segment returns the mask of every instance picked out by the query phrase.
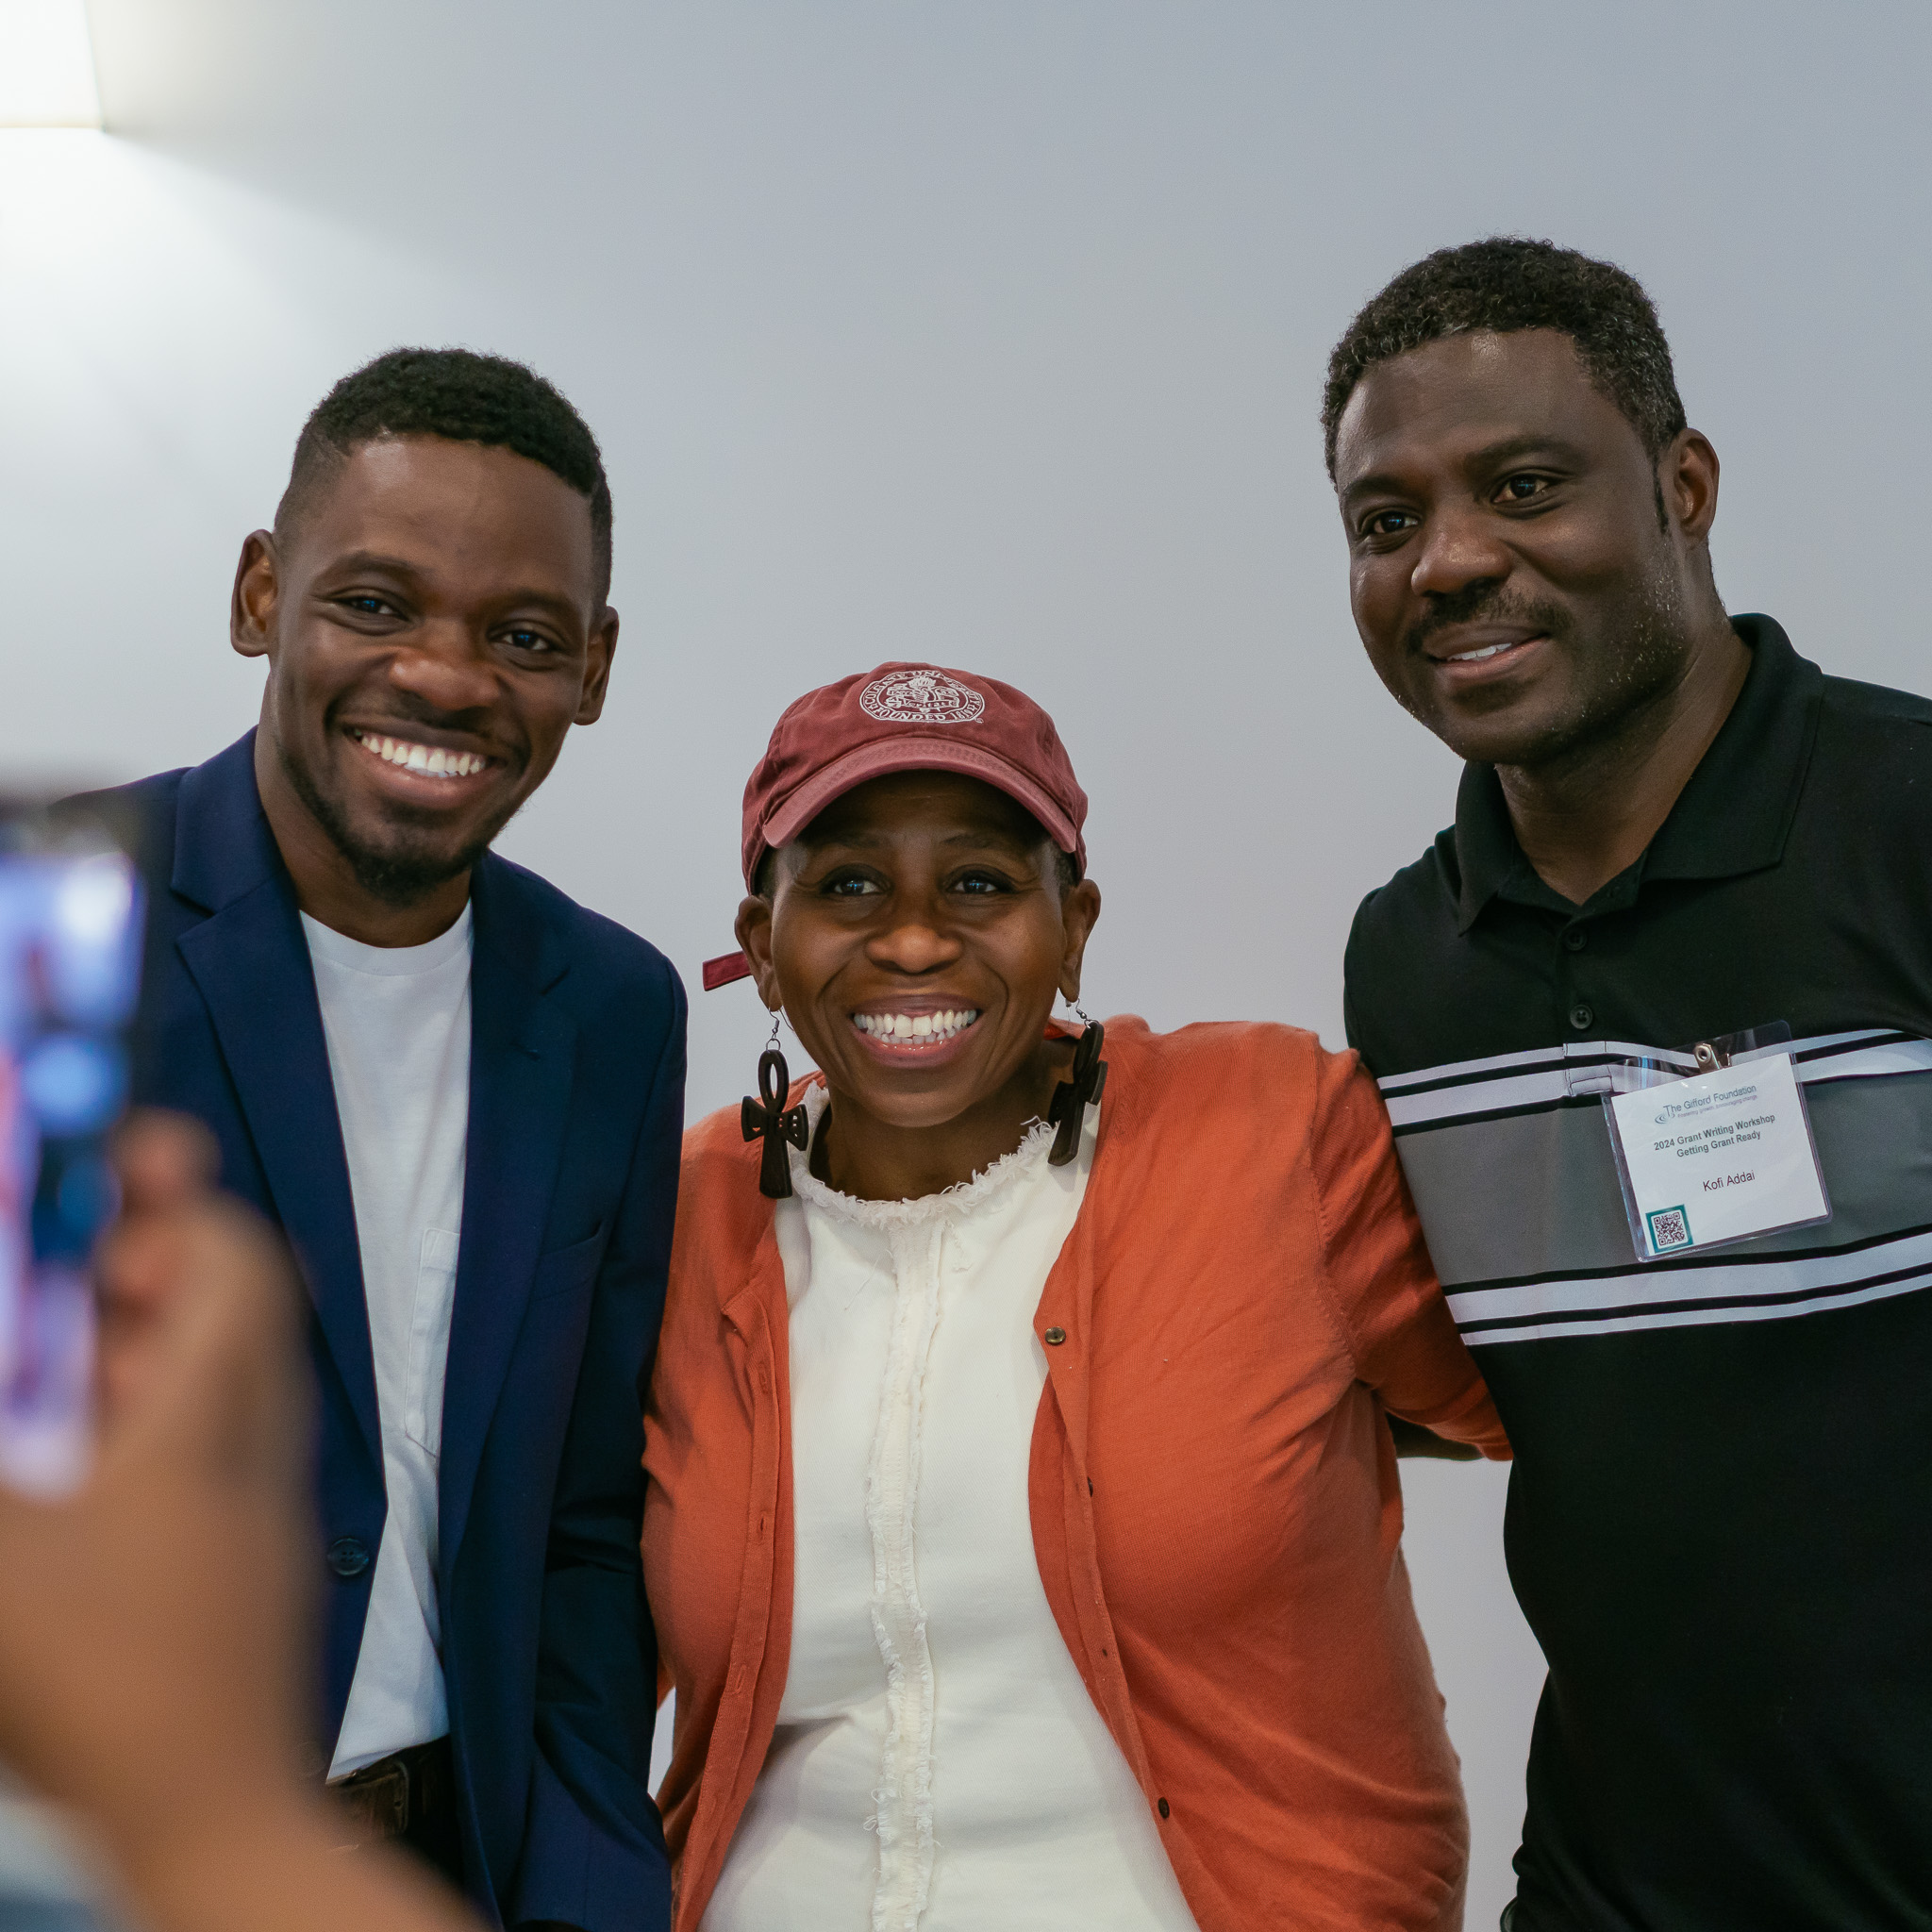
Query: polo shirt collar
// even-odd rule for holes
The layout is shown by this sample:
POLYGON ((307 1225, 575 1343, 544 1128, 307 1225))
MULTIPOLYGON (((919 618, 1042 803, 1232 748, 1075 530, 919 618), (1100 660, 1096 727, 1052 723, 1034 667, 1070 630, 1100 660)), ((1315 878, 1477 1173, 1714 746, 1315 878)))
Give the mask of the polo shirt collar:
MULTIPOLYGON (((1746 679, 1728 716, 1636 869, 1643 879, 1728 877, 1758 870, 1780 859, 1814 741, 1824 676, 1818 666, 1797 655, 1780 625, 1765 615, 1742 615, 1731 622, 1753 657, 1746 679)), ((1551 897, 1522 853, 1493 766, 1468 764, 1458 789, 1455 840, 1460 880, 1457 930, 1466 933, 1487 905, 1508 885, 1519 887, 1510 896, 1551 897)))

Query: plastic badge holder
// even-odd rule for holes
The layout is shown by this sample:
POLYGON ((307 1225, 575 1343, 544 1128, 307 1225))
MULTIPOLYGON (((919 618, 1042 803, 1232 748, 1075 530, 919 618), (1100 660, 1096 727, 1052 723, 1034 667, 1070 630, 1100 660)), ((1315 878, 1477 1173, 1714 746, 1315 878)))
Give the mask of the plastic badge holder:
POLYGON ((1789 1024, 1782 1022, 1699 1041, 1675 1053, 1620 1061, 1603 1106, 1633 1245, 1641 1262, 1702 1252, 1831 1220, 1831 1209, 1804 1093, 1789 1052, 1776 1051, 1792 1038, 1789 1024))

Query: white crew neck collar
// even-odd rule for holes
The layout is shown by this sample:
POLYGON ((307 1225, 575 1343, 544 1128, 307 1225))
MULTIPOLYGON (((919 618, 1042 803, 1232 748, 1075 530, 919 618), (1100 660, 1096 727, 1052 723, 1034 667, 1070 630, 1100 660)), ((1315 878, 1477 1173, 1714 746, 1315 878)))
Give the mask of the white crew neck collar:
POLYGON ((411 976, 434 972, 459 957, 467 958, 471 949, 473 924, 471 904, 467 900, 458 919, 442 933, 423 944, 402 947, 375 946, 351 939, 304 913, 300 917, 311 955, 334 965, 373 975, 390 977, 411 976))

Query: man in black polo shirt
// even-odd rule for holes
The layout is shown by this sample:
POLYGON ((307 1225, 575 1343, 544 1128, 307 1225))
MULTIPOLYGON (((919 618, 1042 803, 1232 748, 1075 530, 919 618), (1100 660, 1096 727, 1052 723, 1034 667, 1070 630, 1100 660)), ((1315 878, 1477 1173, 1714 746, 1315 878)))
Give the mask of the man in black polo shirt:
POLYGON ((1823 675, 1768 617, 1726 618, 1710 573, 1718 458, 1686 421, 1655 310, 1622 271, 1539 242, 1492 241, 1437 254, 1402 274, 1359 314, 1331 358, 1324 425, 1350 549, 1353 611, 1374 666, 1399 702, 1467 760, 1452 831, 1361 906, 1346 954, 1348 1034, 1381 1082, 1450 1306, 1492 1390, 1516 1449, 1506 1536, 1512 1580, 1550 1666, 1532 1746, 1513 1932, 1860 1932, 1932 1926, 1932 704, 1823 675), (1790 1053, 1829 1198, 1830 1220, 1705 1250, 1667 1219, 1668 1253, 1640 1260, 1603 1099, 1738 1051, 1744 1069, 1790 1053))

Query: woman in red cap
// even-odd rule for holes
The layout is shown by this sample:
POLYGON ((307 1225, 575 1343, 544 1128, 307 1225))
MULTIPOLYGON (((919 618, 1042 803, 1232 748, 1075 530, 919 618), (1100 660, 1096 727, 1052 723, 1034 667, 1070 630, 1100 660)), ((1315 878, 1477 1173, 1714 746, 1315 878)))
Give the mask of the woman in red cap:
POLYGON ((921 665, 889 665, 812 692, 787 710, 746 790, 740 962, 714 962, 708 984, 746 970, 823 1072, 792 1087, 768 1052, 758 1095, 687 1136, 670 1291, 648 1410, 643 1560, 677 1727, 662 1798, 682 1932, 1244 1931, 1265 1923, 1332 1932, 1459 1926, 1467 1846, 1458 1774, 1400 1555, 1400 1491, 1385 1408, 1496 1456, 1508 1453, 1487 1393, 1442 1306, 1374 1087, 1355 1061, 1284 1025, 1055 1023, 1056 996, 1075 1002, 1101 895, 1084 874, 1084 797, 1048 715, 998 680, 921 665))

